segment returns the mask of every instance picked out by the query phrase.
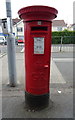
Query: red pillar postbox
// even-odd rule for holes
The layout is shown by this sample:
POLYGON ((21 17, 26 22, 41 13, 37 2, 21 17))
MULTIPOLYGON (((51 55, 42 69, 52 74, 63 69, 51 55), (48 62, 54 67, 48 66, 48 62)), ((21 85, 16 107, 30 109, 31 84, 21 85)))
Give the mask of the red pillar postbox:
POLYGON ((24 27, 25 43, 25 68, 26 72, 25 85, 25 101, 27 105, 31 108, 41 108, 47 106, 48 106, 49 100, 49 90, 50 70, 50 66, 51 48, 51 33, 52 21, 57 15, 58 11, 54 8, 46 6, 28 6, 30 7, 26 7, 19 10, 18 13, 20 18, 23 19, 24 23, 24 27))

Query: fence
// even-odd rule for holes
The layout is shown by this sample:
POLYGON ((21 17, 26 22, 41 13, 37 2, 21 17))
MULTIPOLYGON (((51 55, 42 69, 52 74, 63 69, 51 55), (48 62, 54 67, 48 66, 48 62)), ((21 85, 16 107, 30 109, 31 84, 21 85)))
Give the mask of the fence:
POLYGON ((75 41, 75 36, 63 36, 65 37, 61 36, 52 36, 52 51, 57 51, 55 52, 60 51, 60 52, 63 51, 75 51, 74 49, 75 41))

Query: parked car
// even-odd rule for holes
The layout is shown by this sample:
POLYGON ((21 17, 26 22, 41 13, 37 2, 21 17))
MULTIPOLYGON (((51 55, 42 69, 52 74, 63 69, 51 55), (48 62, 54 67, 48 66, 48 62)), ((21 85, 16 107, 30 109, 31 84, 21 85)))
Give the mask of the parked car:
MULTIPOLYGON (((5 45, 7 45, 7 39, 5 39, 4 44, 5 45)), ((18 45, 18 42, 15 38, 15 44, 18 45)))
POLYGON ((18 37, 18 43, 24 43, 24 37, 18 37))
POLYGON ((0 44, 4 44, 6 40, 4 36, 0 36, 0 44))
POLYGON ((4 45, 7 45, 7 39, 6 40, 5 38, 4 45))
POLYGON ((15 39, 15 44, 18 45, 18 41, 19 40, 15 39))

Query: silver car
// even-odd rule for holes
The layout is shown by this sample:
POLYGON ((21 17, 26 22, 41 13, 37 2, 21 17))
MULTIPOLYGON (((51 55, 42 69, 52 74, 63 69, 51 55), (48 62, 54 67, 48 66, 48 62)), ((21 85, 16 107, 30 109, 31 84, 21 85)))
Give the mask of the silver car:
POLYGON ((0 44, 4 44, 5 42, 5 37, 4 36, 0 36, 0 44))

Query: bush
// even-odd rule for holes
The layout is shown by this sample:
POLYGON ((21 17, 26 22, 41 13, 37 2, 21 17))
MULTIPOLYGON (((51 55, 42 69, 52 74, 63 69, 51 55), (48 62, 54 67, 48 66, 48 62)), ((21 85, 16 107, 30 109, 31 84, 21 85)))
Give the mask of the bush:
POLYGON ((57 32, 59 31, 55 32, 52 32, 52 44, 60 44, 61 42, 61 37, 63 37, 63 39, 62 43, 65 44, 75 44, 75 31, 69 31, 65 30, 63 31, 57 32))

